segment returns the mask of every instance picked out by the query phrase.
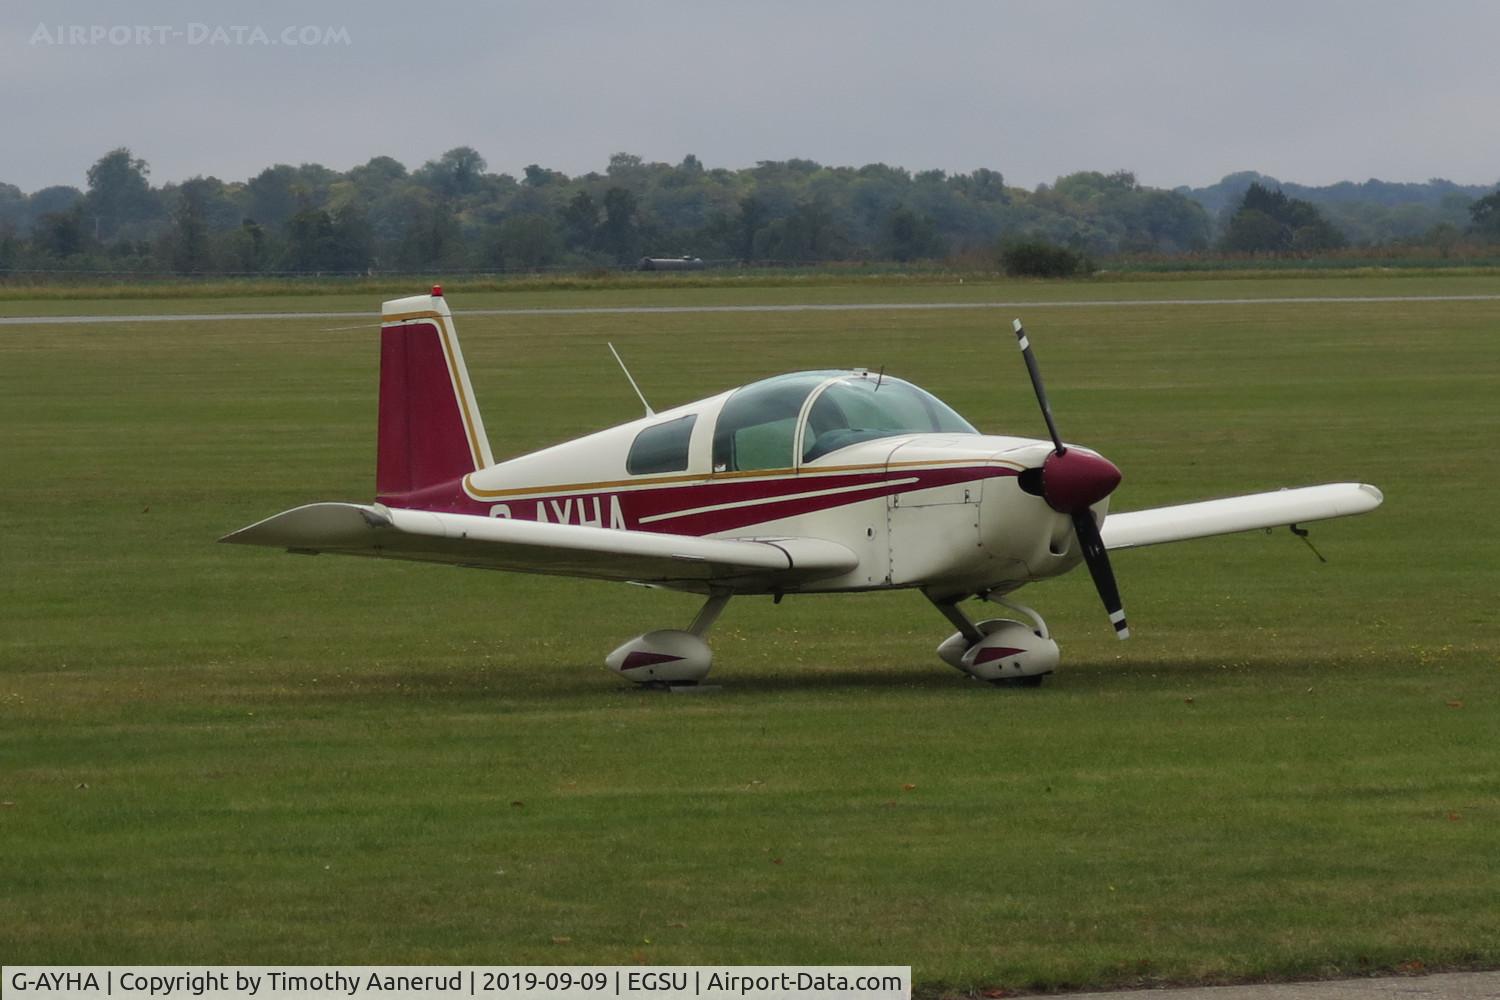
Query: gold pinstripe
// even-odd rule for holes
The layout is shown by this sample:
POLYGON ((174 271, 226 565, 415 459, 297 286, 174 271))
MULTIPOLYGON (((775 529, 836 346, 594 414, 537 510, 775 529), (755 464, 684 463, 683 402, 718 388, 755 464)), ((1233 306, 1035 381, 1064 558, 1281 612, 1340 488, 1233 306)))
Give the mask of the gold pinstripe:
POLYGON ((471 451, 473 464, 476 470, 483 467, 483 450, 479 443, 463 377, 464 373, 459 369, 450 340, 452 336, 452 329, 446 317, 440 317, 439 323, 440 333, 455 392, 459 400, 466 432, 471 451))
POLYGON ((480 489, 472 485, 472 474, 463 478, 464 489, 473 499, 490 499, 596 491, 628 487, 645 487, 692 482, 711 483, 735 479, 759 478, 772 479, 803 479, 829 474, 907 468, 964 465, 990 465, 1021 470, 1025 467, 1018 463, 1002 460, 953 459, 836 466, 797 470, 788 469, 756 470, 716 473, 708 475, 680 475, 642 479, 605 481, 495 490, 480 489))

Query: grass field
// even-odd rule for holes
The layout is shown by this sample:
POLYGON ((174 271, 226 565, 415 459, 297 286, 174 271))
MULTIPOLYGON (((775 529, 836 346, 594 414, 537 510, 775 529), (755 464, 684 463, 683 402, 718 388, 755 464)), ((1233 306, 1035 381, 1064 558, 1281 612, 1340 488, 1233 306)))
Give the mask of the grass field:
MULTIPOLYGON (((1027 319, 1064 434, 1101 450, 1125 470, 1119 509, 1312 482, 1364 479, 1384 488, 1387 504, 1373 515, 1313 528, 1326 566, 1284 530, 1126 552, 1114 558, 1136 638, 1116 643, 1083 572, 1025 591, 1061 639, 1063 667, 1040 691, 1000 691, 963 679, 932 653, 950 627, 916 594, 735 601, 714 633, 716 693, 684 698, 631 690, 601 667, 605 652, 642 629, 685 625, 697 601, 630 587, 245 550, 212 544, 222 533, 306 500, 368 500, 373 478, 375 331, 348 320, 0 327, 0 953, 7 962, 911 963, 920 992, 1325 975, 1391 968, 1500 966, 1500 619, 1495 610, 1500 549, 1490 512, 1500 484, 1500 301, 1029 309, 1027 319)), ((613 339, 658 409, 783 369, 879 364, 933 390, 987 431, 1043 432, 1003 314, 960 311, 461 317, 465 350, 497 455, 518 453, 636 416, 638 405, 603 344, 613 339)), ((535 305, 747 301, 995 301, 1127 297, 1096 284, 531 293, 535 305)), ((1500 292, 1493 277, 1256 281, 1254 297, 1500 292)), ((1223 281, 1131 283, 1130 298, 1215 298, 1223 281)), ((209 311, 212 303, 136 300, 109 305, 140 313, 209 311)), ((350 301, 296 299, 295 308, 351 309, 350 301)), ((56 303, 52 311, 100 313, 99 303, 56 303)), ((452 296, 457 310, 496 303, 452 296)))
MULTIPOLYGON (((620 273, 601 278, 463 279, 443 282, 457 309, 506 308, 868 303, 1091 301, 1178 299, 1361 296, 1479 295, 1500 293, 1500 267, 1441 270, 1375 269, 1320 274, 1267 271, 1163 275, 1121 272, 1073 282, 997 278, 991 275, 937 273, 841 277, 822 270, 802 274, 694 275, 620 273)), ((365 311, 376 316, 380 300, 426 289, 424 280, 295 281, 188 282, 169 286, 153 296, 154 286, 99 285, 73 289, 63 285, 30 286, 0 283, 0 317, 26 316, 365 311)))

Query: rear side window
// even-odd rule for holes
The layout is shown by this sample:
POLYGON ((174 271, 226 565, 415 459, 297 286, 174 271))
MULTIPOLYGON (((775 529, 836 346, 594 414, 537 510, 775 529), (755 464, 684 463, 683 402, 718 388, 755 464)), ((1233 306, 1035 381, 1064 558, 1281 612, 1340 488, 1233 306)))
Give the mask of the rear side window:
POLYGON ((634 475, 686 471, 688 467, 689 446, 696 415, 689 415, 647 428, 639 433, 631 446, 627 459, 627 473, 634 475))

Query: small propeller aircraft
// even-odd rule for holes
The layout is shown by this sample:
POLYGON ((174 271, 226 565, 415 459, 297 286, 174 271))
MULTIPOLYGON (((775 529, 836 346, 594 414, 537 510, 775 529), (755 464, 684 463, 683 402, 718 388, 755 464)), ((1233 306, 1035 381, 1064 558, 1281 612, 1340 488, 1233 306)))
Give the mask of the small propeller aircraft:
POLYGON ((336 553, 621 581, 699 593, 707 598, 688 628, 647 631, 613 650, 605 664, 632 682, 662 686, 694 684, 707 676, 713 658, 705 637, 732 596, 919 589, 957 629, 936 650, 944 662, 976 678, 1004 684, 1036 685, 1058 665, 1059 650, 1040 614, 1007 598, 1023 586, 1086 564, 1117 636, 1130 634, 1109 551, 1352 515, 1376 509, 1384 498, 1375 486, 1350 482, 1307 487, 1109 515, 1108 504, 1122 473, 1099 453, 1061 440, 1021 321, 1013 325, 1050 440, 982 434, 938 398, 899 378, 862 369, 807 371, 775 376, 656 414, 647 403, 640 419, 500 463, 494 461, 446 300, 437 286, 431 293, 385 302, 381 334, 375 503, 313 503, 275 515, 220 539, 304 553, 336 553), (971 619, 959 603, 975 597, 1010 608, 1024 618, 971 619))

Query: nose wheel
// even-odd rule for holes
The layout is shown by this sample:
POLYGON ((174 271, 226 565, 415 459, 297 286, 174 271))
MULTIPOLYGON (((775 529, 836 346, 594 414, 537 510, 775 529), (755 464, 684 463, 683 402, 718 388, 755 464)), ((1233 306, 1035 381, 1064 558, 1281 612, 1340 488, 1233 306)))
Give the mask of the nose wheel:
POLYGON ((1059 649, 1041 616, 1027 606, 1003 600, 997 596, 984 595, 990 600, 1029 618, 1029 622, 1000 618, 974 622, 959 609, 957 599, 940 600, 928 595, 935 605, 959 630, 938 646, 937 653, 944 662, 969 676, 1001 686, 1036 687, 1054 671, 1059 661, 1059 649))

